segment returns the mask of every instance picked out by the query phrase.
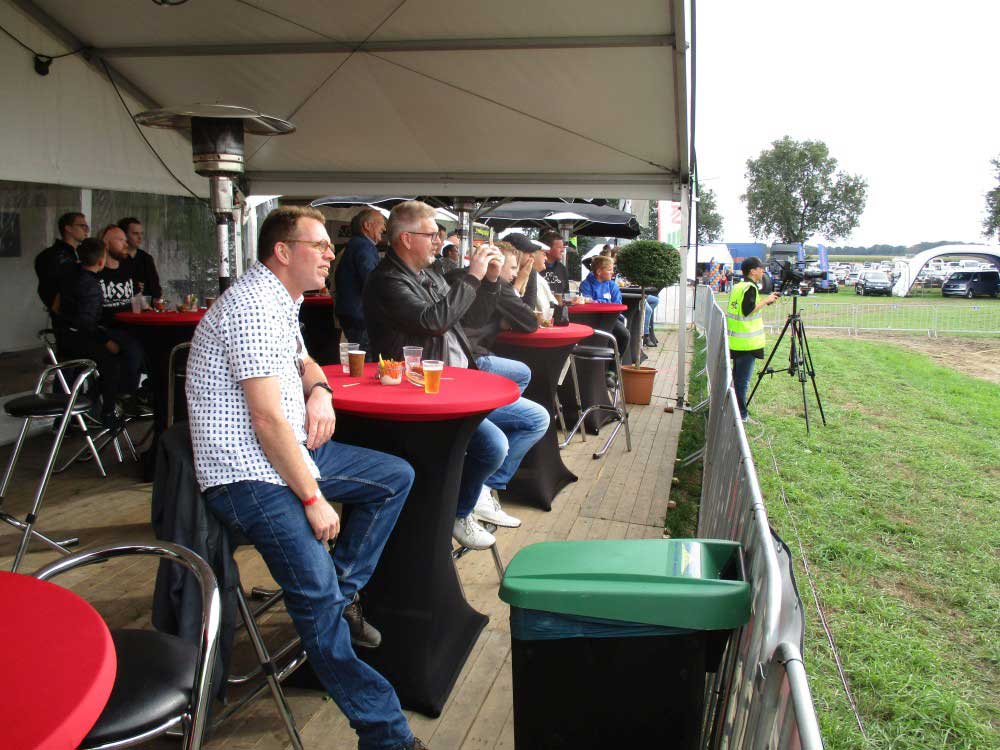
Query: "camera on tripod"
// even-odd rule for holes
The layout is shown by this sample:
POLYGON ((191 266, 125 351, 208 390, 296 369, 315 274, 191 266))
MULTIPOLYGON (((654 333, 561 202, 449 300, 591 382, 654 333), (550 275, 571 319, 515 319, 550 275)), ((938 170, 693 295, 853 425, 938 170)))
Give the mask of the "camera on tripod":
POLYGON ((813 281, 827 279, 827 271, 809 269, 805 267, 805 263, 800 261, 795 263, 789 260, 783 260, 779 258, 772 258, 768 265, 768 272, 774 280, 774 290, 781 296, 799 295, 807 293, 813 281))

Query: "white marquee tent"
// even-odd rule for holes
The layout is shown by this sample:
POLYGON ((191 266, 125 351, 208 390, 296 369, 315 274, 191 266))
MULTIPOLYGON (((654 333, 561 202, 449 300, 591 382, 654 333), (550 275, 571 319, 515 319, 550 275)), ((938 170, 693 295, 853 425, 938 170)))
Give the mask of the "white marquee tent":
MULTIPOLYGON (((684 0, 633 0, 625 7, 597 0, 471 2, 456 0, 192 0, 169 7, 147 0, 8 0, 0 6, 0 24, 34 51, 51 56, 82 49, 81 54, 54 60, 46 77, 34 73, 31 52, 0 36, 7 126, 0 150, 0 177, 96 187, 182 192, 148 153, 103 73, 105 63, 125 93, 130 111, 198 102, 238 104, 293 121, 298 131, 282 138, 247 138, 247 172, 252 193, 307 197, 331 194, 403 191, 421 194, 645 197, 678 200, 688 179, 687 46, 684 0)), ((188 186, 204 195, 206 182, 191 173, 188 144, 172 134, 149 131, 146 135, 188 186)))

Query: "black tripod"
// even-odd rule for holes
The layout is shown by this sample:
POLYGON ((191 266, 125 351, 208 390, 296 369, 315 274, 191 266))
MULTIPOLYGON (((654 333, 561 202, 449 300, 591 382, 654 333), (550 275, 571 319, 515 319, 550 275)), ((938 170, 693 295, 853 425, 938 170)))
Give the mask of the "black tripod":
POLYGON ((802 389, 802 397, 807 433, 810 431, 809 414, 806 392, 806 376, 811 380, 817 403, 823 424, 826 425, 825 417, 815 377, 815 372, 804 324, 797 309, 797 296, 793 296, 793 307, 761 371, 747 400, 748 407, 764 376, 772 375, 776 372, 786 372, 798 378, 802 389), (769 366, 788 330, 791 329, 789 363, 787 368, 776 369, 769 366))

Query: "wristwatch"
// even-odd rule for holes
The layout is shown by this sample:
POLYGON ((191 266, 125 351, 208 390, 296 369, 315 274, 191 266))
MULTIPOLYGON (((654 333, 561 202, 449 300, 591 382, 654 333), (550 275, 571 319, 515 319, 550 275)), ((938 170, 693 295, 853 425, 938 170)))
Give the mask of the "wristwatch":
POLYGON ((332 389, 328 383, 320 381, 312 385, 309 391, 310 397, 314 389, 318 387, 327 391, 332 397, 333 393, 332 389))

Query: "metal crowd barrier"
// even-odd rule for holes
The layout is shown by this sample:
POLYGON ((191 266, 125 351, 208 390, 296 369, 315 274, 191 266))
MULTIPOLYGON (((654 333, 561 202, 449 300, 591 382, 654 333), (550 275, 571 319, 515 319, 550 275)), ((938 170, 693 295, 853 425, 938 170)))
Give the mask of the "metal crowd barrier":
POLYGON ((697 533, 699 537, 729 539, 742 543, 745 572, 752 589, 751 620, 730 640, 719 669, 707 685, 702 747, 708 750, 821 750, 822 743, 801 654, 805 615, 795 586, 789 552, 770 528, 751 453, 732 387, 725 318, 707 286, 698 289, 694 323, 705 340, 710 399, 704 456, 704 471, 697 533))
MULTIPOLYGON (((881 331, 905 333, 917 333, 933 336, 944 334, 1000 334, 1000 303, 986 299, 964 304, 949 305, 933 304, 874 303, 842 304, 826 302, 815 302, 810 298, 799 298, 798 310, 809 329, 840 330, 852 334, 868 331, 881 331)), ((764 326, 773 329, 782 327, 790 308, 783 303, 764 308, 764 326)))

